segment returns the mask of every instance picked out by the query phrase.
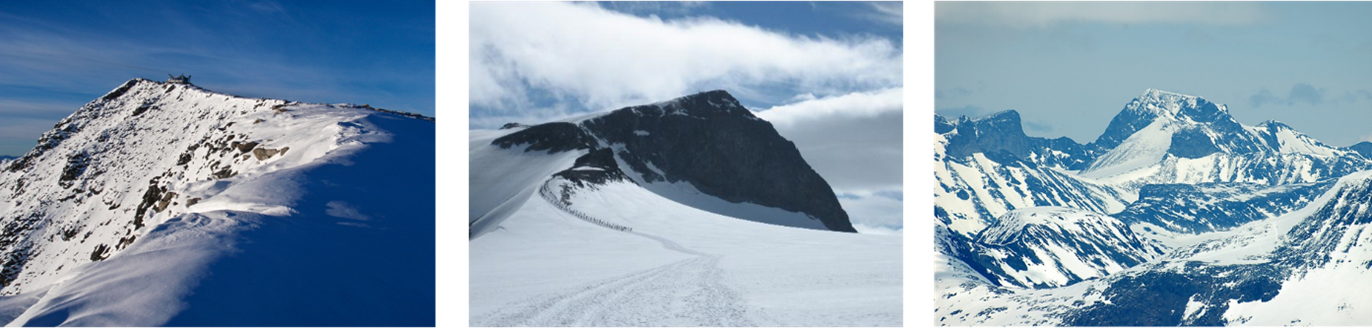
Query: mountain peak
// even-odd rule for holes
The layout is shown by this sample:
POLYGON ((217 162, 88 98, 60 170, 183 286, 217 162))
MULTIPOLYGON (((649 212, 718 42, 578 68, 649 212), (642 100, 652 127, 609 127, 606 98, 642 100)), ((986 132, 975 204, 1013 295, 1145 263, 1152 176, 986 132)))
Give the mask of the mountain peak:
POLYGON ((1159 116, 1182 116, 1195 118, 1199 121, 1212 121, 1223 113, 1227 113, 1227 108, 1221 105, 1217 105, 1197 96, 1166 91, 1150 88, 1128 105, 1125 109, 1152 114, 1159 116))
POLYGON ((741 116, 756 120, 761 120, 756 117, 734 97, 725 90, 710 90, 647 105, 626 107, 615 111, 630 111, 641 114, 650 113, 661 115, 681 115, 699 118, 707 118, 725 116, 741 116))

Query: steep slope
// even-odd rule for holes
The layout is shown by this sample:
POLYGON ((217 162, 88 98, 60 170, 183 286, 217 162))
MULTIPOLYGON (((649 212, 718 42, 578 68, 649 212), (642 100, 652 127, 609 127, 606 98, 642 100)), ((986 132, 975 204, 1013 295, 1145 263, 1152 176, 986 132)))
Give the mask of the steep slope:
POLYGON ((641 186, 673 201, 713 213, 747 220, 788 226, 849 232, 856 232, 829 185, 804 161, 794 144, 780 136, 769 123, 756 117, 725 91, 709 91, 656 104, 629 107, 562 122, 552 122, 532 126, 510 125, 509 132, 474 132, 471 151, 475 164, 508 160, 516 166, 490 169, 509 171, 504 174, 489 172, 473 173, 473 182, 492 188, 492 193, 472 196, 473 207, 470 213, 474 233, 480 234, 493 229, 494 225, 480 222, 497 222, 504 210, 499 205, 529 197, 534 193, 530 182, 567 167, 572 160, 594 150, 609 149, 625 174, 641 186), (497 136, 486 146, 478 143, 476 134, 497 136))
MULTIPOLYGON (((1123 209, 1130 195, 1112 187, 1077 177, 1066 167, 1084 163, 1091 153, 1068 139, 1061 141, 1024 137, 1017 114, 1011 110, 981 118, 960 118, 958 124, 939 129, 944 132, 935 136, 934 158, 935 176, 939 184, 935 188, 935 217, 954 231, 969 238, 995 222, 995 218, 1013 210, 1038 206, 1063 206, 1105 213, 1116 212, 1123 209), (1020 146, 1002 146, 996 140, 1021 140, 1020 146)), ((936 121, 947 121, 936 115, 936 121)))
POLYGON ((1352 152, 1330 147, 1275 121, 1268 121, 1256 126, 1245 126, 1233 119, 1224 105, 1217 105, 1199 97, 1150 89, 1127 105, 1112 121, 1105 132, 1092 145, 1105 151, 1080 173, 1084 177, 1135 187, 1150 183, 1244 182, 1269 184, 1304 183, 1337 177, 1372 167, 1372 163, 1352 152))
POLYGON ((1164 249, 1148 240, 1137 236, 1122 222, 1111 217, 1092 212, 1060 207, 1035 207, 1011 211, 999 218, 995 224, 980 232, 973 247, 974 255, 965 258, 971 266, 983 269, 993 281, 1024 287, 1047 288, 1063 286, 1092 278, 1102 277, 1148 261, 1162 254, 1164 249))
POLYGON ((1363 141, 1348 147, 1348 149, 1361 155, 1365 158, 1372 159, 1372 142, 1363 141))
POLYGON ((1352 310, 1368 303, 1355 285, 1369 277, 1366 222, 1372 222, 1365 204, 1372 180, 1372 171, 1345 176, 1302 209, 1279 216, 1246 224, 1229 230, 1194 235, 1194 242, 1160 257, 1109 276, 1061 288, 1041 289, 1000 288, 970 274, 962 262, 950 259, 936 262, 939 296, 936 300, 936 319, 940 324, 1057 325, 1157 326, 1249 324, 1268 325, 1297 323, 1319 325, 1358 323, 1372 318, 1352 310))
POLYGON ((581 124, 594 136, 611 148, 636 180, 665 197, 719 214, 770 223, 851 232, 856 232, 827 182, 806 163, 793 143, 780 136, 769 122, 756 117, 725 91, 717 90, 692 95, 657 104, 624 108, 586 120, 581 124), (766 219, 784 215, 763 209, 735 207, 727 203, 749 203, 801 214, 785 220, 766 219), (704 194, 725 202, 699 198, 695 194, 704 194), (806 221, 818 221, 819 226, 806 221))
POLYGON ((81 108, 42 136, 37 147, 0 171, 0 224, 0 255, 5 259, 0 293, 32 301, 12 323, 35 325, 315 325, 420 324, 433 322, 433 122, 362 106, 311 104, 217 94, 191 85, 134 79, 81 108), (377 281, 342 293, 335 287, 345 281, 377 281), (368 258, 373 270, 354 270, 358 258, 368 258), (407 301, 385 305, 375 300, 402 297, 407 301), (386 174, 387 179, 360 178, 386 174))

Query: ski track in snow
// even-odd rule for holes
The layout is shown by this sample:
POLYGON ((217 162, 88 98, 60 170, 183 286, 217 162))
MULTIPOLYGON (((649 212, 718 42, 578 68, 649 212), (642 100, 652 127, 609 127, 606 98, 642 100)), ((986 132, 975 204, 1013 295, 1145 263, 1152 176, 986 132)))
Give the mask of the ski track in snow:
MULTIPOLYGON (((473 326, 641 326, 654 325, 687 326, 756 326, 747 316, 745 303, 738 293, 724 284, 722 276, 723 270, 717 266, 721 256, 692 250, 666 238, 636 231, 625 231, 628 233, 657 241, 666 249, 696 256, 650 269, 601 280, 520 301, 487 314, 476 316, 472 319, 473 326)), ((557 205, 559 209, 579 217, 567 209, 557 205)), ((554 199, 543 198, 556 206, 554 199)))

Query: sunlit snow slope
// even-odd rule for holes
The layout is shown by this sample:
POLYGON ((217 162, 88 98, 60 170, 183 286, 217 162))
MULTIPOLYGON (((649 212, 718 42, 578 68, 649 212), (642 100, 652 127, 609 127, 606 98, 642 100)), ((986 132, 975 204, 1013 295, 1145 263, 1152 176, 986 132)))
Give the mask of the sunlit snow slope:
MULTIPOLYGON (((471 325, 480 326, 897 326, 902 324, 901 237, 826 231, 823 225, 786 226, 815 221, 803 214, 757 204, 729 202, 692 183, 702 178, 679 172, 668 155, 658 152, 670 142, 621 145, 590 130, 584 144, 575 130, 555 130, 577 127, 570 122, 534 130, 555 138, 528 138, 520 133, 540 126, 471 132, 473 203, 488 204, 486 213, 473 213, 471 248, 471 325), (509 149, 493 145, 508 136, 521 136, 509 149), (776 216, 785 220, 764 224, 776 216)), ((730 115, 744 115, 734 102, 711 97, 699 102, 708 106, 678 111, 670 107, 703 99, 688 97, 664 104, 667 111, 639 108, 620 111, 647 116, 650 122, 660 117, 681 116, 673 119, 696 120, 710 114, 702 109, 720 108, 730 115)), ((679 149, 699 162, 728 161, 679 149)), ((669 137, 650 125, 637 137, 669 137)), ((612 119, 597 122, 629 122, 612 119)))
POLYGON ((344 326, 367 325, 401 326, 434 324, 434 122, 419 116, 374 109, 367 106, 313 104, 219 94, 190 85, 135 79, 82 107, 42 136, 36 148, 0 170, 0 253, 3 257, 1 317, 13 325, 79 325, 344 326))

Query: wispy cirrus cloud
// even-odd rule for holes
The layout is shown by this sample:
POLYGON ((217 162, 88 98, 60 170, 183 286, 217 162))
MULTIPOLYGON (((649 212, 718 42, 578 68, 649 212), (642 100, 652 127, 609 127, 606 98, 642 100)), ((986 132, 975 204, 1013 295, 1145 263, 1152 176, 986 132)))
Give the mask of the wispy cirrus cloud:
POLYGON ((1023 28, 1046 27, 1061 23, 1072 22, 1123 23, 1130 24, 1171 23, 1193 23, 1211 25, 1247 25, 1263 21, 1271 15, 1264 4, 1248 2, 940 2, 935 5, 936 20, 940 23, 970 24, 1023 28))
POLYGON ((871 2, 867 3, 871 10, 862 16, 873 20, 893 25, 899 26, 903 26, 903 2, 897 1, 880 1, 878 2, 871 2))

